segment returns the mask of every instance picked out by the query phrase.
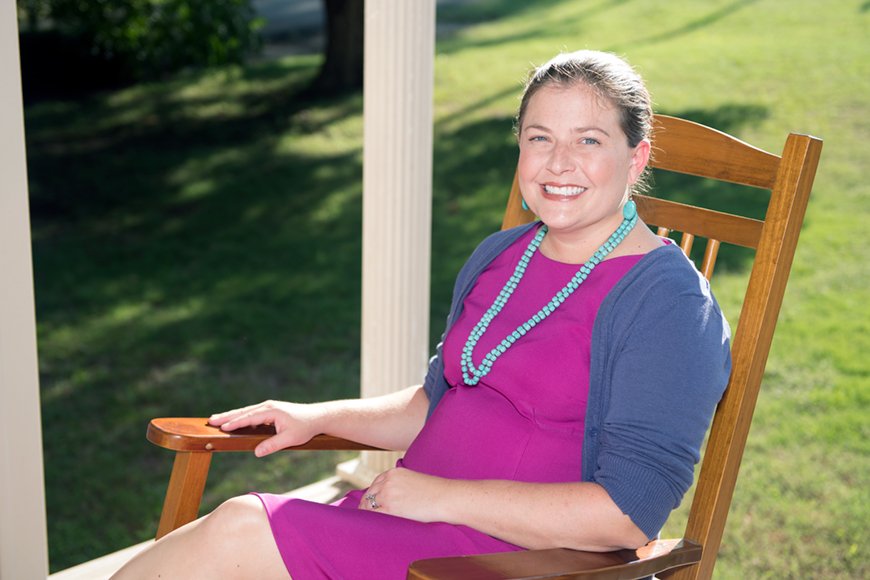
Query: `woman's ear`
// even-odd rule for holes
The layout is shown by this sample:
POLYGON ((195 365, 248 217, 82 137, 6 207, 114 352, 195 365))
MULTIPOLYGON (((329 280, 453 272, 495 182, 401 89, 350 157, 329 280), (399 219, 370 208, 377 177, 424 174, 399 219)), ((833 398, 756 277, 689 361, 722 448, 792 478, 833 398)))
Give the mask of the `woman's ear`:
POLYGON ((628 184, 631 185, 635 183, 647 165, 649 160, 651 149, 651 142, 647 139, 642 139, 634 149, 631 159, 631 164, 629 170, 629 179, 628 184))

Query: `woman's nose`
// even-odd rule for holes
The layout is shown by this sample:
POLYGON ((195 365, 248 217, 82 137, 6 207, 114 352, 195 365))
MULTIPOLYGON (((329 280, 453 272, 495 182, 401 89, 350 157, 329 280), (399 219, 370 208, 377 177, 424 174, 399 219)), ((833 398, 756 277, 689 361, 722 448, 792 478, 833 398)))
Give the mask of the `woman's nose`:
POLYGON ((552 173, 558 174, 575 169, 575 162, 568 147, 561 145, 556 145, 552 151, 548 167, 552 173))

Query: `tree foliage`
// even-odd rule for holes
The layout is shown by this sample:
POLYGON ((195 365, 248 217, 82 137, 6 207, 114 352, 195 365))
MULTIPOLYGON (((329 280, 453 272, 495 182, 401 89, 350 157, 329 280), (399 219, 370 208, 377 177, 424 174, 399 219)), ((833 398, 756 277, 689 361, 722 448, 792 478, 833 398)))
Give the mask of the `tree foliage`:
POLYGON ((241 61, 245 54, 259 49, 261 42, 258 31, 263 21, 256 18, 251 0, 17 0, 19 11, 31 32, 43 23, 66 37, 74 39, 88 57, 95 57, 118 64, 126 75, 135 79, 159 77, 187 66, 217 65, 241 61))

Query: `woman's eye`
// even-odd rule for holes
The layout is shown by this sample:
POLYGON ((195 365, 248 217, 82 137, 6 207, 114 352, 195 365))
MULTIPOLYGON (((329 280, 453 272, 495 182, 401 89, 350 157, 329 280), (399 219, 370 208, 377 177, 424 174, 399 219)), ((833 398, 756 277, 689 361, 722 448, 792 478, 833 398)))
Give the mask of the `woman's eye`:
POLYGON ((547 141, 547 137, 543 136, 532 136, 529 140, 533 142, 547 141))
POLYGON ((587 137, 581 140, 581 143, 586 144, 590 144, 594 145, 599 143, 596 139, 587 137))

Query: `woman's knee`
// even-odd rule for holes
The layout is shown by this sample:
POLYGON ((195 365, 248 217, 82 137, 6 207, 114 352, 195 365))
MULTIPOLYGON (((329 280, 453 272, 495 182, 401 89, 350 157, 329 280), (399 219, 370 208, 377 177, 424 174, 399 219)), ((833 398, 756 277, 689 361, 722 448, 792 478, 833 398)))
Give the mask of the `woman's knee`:
POLYGON ((232 498, 226 501, 207 517, 207 525, 215 531, 221 530, 232 533, 242 533, 269 528, 268 519, 264 506, 258 497, 253 495, 246 495, 232 498))
POLYGON ((257 496, 249 495, 234 498, 225 502, 206 518, 204 531, 206 536, 202 545, 207 547, 208 556, 220 569, 226 578, 289 578, 281 557, 273 538, 270 523, 264 506, 257 496))

